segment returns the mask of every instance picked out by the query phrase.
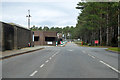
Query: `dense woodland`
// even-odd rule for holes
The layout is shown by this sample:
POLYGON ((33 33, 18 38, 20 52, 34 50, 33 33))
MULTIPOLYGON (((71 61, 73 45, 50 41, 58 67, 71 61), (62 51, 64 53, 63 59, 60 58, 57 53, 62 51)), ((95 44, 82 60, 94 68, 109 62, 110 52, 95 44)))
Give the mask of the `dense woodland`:
POLYGON ((75 33, 78 34, 75 36, 78 36, 79 35, 82 40, 88 43, 90 43, 94 44, 94 40, 99 40, 100 44, 100 45, 113 46, 117 46, 118 44, 118 27, 120 23, 119 22, 119 18, 118 20, 119 14, 119 10, 120 4, 117 2, 88 2, 86 3, 77 3, 78 7, 76 7, 76 8, 81 10, 82 12, 78 17, 78 22, 76 26, 76 30, 79 30, 75 33))
MULTIPOLYGON (((83 41, 87 43, 91 43, 93 46, 95 40, 99 40, 99 45, 106 46, 118 46, 118 34, 119 30, 118 29, 120 24, 119 20, 120 8, 119 10, 120 6, 120 3, 116 2, 79 2, 77 5, 76 9, 80 10, 80 11, 79 15, 77 19, 77 23, 75 27, 71 26, 69 26, 62 28, 56 27, 48 28, 46 25, 42 30, 42 27, 36 27, 34 26, 30 29, 33 30, 37 30, 52 31, 56 31, 60 33, 64 33, 67 36, 69 32, 71 35, 70 39, 76 39, 80 38, 83 41)), ((67 38, 69 38, 68 36, 67 38)))

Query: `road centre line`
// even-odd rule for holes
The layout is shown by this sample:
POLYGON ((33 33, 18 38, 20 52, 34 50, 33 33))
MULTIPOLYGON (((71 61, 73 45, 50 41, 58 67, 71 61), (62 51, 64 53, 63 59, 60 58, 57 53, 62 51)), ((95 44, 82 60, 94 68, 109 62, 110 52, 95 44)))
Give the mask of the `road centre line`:
POLYGON ((43 64, 39 67, 41 68, 45 65, 43 64))
MULTIPOLYGON (((34 76, 38 71, 34 71, 30 76, 34 76)), ((39 67, 41 68, 46 64, 43 64, 39 67)), ((57 53, 51 56, 53 57, 57 54, 59 53, 57 53)), ((46 62, 46 63, 50 61, 48 60, 44 62, 46 62)), ((49 59, 51 60, 53 58, 50 57, 49 59)))
MULTIPOLYGON (((95 57, 89 54, 86 54, 89 56, 95 59, 95 57)), ((85 51, 82 52, 85 53, 85 51)))
POLYGON ((111 66, 103 61, 99 60, 101 61, 98 61, 110 68, 118 73, 120 73, 120 71, 111 66))
POLYGON ((54 56, 56 55, 55 53, 54 56))
POLYGON ((93 57, 92 55, 91 57, 95 59, 94 55, 93 57))
POLYGON ((87 55, 92 56, 90 54, 87 55))
POLYGON ((53 58, 50 57, 49 59, 51 60, 53 58))
POLYGON ((72 50, 67 50, 70 51, 74 51, 72 50))
POLYGON ((48 60, 47 60, 46 63, 50 61, 48 60))
POLYGON ((89 54, 87 54, 93 58, 95 58, 95 57, 89 54))
POLYGON ((85 53, 85 51, 82 52, 85 53))
POLYGON ((30 76, 34 76, 38 71, 34 71, 30 76))
POLYGON ((53 58, 55 55, 52 55, 53 58))

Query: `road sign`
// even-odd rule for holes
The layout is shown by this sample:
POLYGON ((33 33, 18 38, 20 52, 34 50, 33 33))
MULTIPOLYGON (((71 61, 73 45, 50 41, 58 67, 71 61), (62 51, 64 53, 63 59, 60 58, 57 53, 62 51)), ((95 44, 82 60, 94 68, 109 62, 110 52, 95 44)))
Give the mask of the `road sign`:
POLYGON ((95 44, 98 44, 100 42, 97 40, 95 40, 95 44))

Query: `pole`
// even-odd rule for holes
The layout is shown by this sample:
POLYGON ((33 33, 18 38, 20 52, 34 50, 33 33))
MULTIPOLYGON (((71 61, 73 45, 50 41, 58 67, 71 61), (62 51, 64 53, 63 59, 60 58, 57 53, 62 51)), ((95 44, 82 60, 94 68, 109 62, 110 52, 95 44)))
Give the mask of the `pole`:
POLYGON ((30 30, 30 18, 28 18, 28 27, 30 30))
POLYGON ((28 29, 30 29, 30 19, 31 15, 30 14, 30 10, 28 10, 28 15, 25 17, 28 17, 28 29))

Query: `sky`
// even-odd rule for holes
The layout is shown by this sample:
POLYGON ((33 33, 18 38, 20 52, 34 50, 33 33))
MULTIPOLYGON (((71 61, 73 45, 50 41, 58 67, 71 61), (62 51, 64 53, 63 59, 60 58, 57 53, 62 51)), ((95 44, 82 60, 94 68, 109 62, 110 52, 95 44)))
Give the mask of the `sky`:
POLYGON ((15 23, 27 28, 27 19, 26 15, 28 14, 28 9, 30 9, 30 13, 32 17, 31 18, 31 28, 34 25, 38 27, 43 26, 41 27, 48 26, 49 28, 52 27, 62 27, 71 26, 75 26, 77 22, 77 16, 78 16, 80 12, 81 11, 74 8, 76 7, 78 2, 80 2, 80 0, 2 0, 2 19, 0 19, 0 21, 2 21, 8 23, 15 23))

